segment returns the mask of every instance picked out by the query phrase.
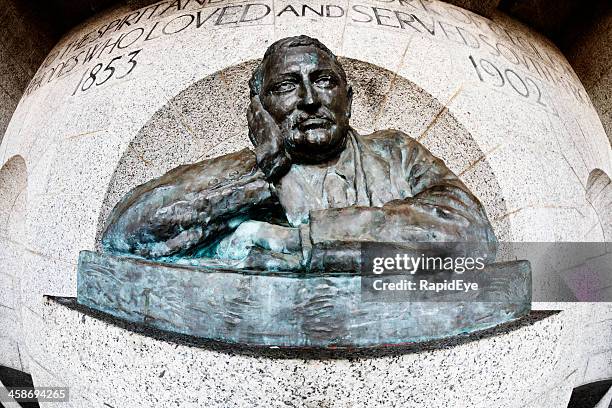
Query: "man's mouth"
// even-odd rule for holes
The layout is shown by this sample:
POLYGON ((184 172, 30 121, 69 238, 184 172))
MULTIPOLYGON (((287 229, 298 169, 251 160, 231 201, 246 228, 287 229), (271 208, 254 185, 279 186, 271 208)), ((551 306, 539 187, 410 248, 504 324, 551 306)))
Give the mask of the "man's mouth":
POLYGON ((323 118, 312 118, 304 120, 297 124, 297 128, 302 132, 315 129, 326 129, 331 127, 332 123, 330 120, 323 118))

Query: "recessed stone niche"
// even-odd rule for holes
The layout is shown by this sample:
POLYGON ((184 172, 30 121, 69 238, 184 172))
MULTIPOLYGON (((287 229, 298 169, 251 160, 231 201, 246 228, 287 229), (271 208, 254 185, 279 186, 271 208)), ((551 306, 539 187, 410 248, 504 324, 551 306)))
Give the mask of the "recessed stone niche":
MULTIPOLYGON (((218 156, 252 146, 248 138, 248 130, 245 118, 249 100, 248 80, 259 60, 255 60, 229 67, 199 80, 175 96, 156 112, 129 143, 113 174, 99 217, 97 234, 98 240, 110 212, 117 202, 131 189, 180 165, 218 156)), ((443 158, 451 170, 463 177, 467 186, 481 199, 489 217, 493 220, 496 236, 501 240, 509 241, 511 236, 508 219, 501 217, 507 210, 502 191, 484 153, 467 129, 438 100, 414 83, 390 71, 369 63, 349 58, 340 58, 355 93, 351 126, 364 133, 385 129, 398 129, 420 141, 435 155, 443 158), (479 165, 478 175, 472 173, 475 162, 479 165)))
MULTIPOLYGON (((343 59, 356 92, 354 122, 361 131, 396 127, 415 137, 449 164, 482 200, 500 239, 523 241, 600 241, 608 239, 605 209, 610 207, 597 191, 612 173, 611 147, 600 120, 580 81, 560 51, 546 38, 499 12, 485 18, 441 1, 351 1, 323 2, 259 1, 193 1, 161 2, 136 10, 121 6, 94 17, 65 35, 47 57, 21 99, 0 146, 0 168, 11 168, 19 159, 21 171, 1 173, 0 197, 10 196, 16 185, 23 186, 24 230, 8 229, 7 243, 23 243, 23 256, 2 259, 3 272, 20 279, 23 346, 0 356, 22 356, 37 385, 71 385, 74 406, 172 406, 178 394, 186 406, 257 406, 287 406, 293 401, 303 401, 302 406, 360 406, 379 406, 397 397, 406 406, 490 406, 493 396, 497 407, 556 406, 567 404, 572 387, 610 377, 610 308, 608 304, 534 305, 538 308, 564 307, 565 311, 513 332, 453 347, 409 355, 367 359, 273 359, 207 351, 138 334, 42 298, 46 294, 75 297, 78 252, 95 249, 103 220, 122 194, 135 185, 176 165, 222 154, 246 146, 246 82, 250 70, 273 40, 302 33, 317 37, 343 59)), ((534 279, 545 283, 549 274, 560 273, 534 268, 534 279)))

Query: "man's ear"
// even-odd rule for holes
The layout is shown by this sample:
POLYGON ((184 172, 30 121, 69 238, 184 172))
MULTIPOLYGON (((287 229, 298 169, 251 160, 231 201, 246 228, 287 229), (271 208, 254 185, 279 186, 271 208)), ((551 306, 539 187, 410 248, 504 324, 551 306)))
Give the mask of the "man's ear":
POLYGON ((351 118, 352 108, 353 94, 353 90, 351 85, 348 85, 347 94, 348 103, 347 114, 347 118, 351 118))

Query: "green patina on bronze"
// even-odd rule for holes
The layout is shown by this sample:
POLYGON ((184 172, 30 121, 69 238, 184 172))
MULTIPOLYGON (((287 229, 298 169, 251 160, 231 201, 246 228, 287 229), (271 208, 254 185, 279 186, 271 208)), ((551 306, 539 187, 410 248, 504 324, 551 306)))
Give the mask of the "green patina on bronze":
MULTIPOLYGON (((316 39, 300 36, 280 40, 270 46, 250 82, 251 102, 247 116, 254 151, 247 149, 217 158, 179 167, 132 190, 113 209, 102 237, 102 248, 110 255, 156 262, 165 272, 173 265, 191 265, 207 271, 219 270, 219 280, 228 269, 249 271, 296 273, 296 279, 306 279, 307 274, 343 274, 346 282, 338 284, 349 301, 353 280, 362 266, 360 244, 386 242, 400 245, 422 242, 474 242, 471 253, 458 255, 483 256, 494 260, 497 241, 483 206, 459 178, 417 141, 397 130, 383 130, 362 136, 349 126, 353 93, 343 68, 331 51, 316 39)), ((521 292, 522 300, 511 310, 492 314, 491 324, 518 317, 529 309, 529 294, 521 292)), ((105 307, 79 292, 79 301, 112 313, 111 306, 105 307)), ((109 265, 128 265, 132 271, 140 262, 122 264, 112 256, 95 261, 100 265, 108 258, 109 265)), ((280 291, 274 301, 298 308, 280 291)), ((80 270, 79 279, 93 279, 97 274, 80 270)), ((448 333, 476 326, 463 322, 448 333)), ((356 344, 373 344, 371 339, 351 339, 356 344)), ((81 267, 89 265, 93 255, 82 258, 81 267)), ((275 337, 273 324, 264 337, 270 339, 275 337)), ((79 288, 96 287, 87 282, 79 282, 79 288)), ((304 340, 298 344, 319 344, 304 340)))
POLYGON ((251 79, 251 104, 247 117, 255 151, 246 150, 178 168, 133 190, 116 206, 109 219, 102 241, 106 252, 174 262, 211 257, 249 268, 267 270, 354 270, 355 263, 347 253, 347 244, 353 242, 481 242, 485 251, 494 252, 496 240, 488 218, 480 202, 446 165, 418 142, 397 130, 386 130, 360 136, 350 125, 352 91, 342 67, 335 56, 317 40, 302 36, 281 40, 270 47, 251 79))

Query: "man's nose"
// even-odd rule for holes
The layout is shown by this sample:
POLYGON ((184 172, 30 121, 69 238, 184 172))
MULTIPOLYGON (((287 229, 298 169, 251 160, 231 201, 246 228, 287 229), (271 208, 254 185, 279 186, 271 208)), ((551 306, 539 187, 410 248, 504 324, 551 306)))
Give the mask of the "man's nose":
POLYGON ((300 97, 299 101, 298 108, 309 111, 309 110, 318 109, 320 104, 318 96, 316 92, 311 83, 305 82, 301 88, 300 93, 300 97))

